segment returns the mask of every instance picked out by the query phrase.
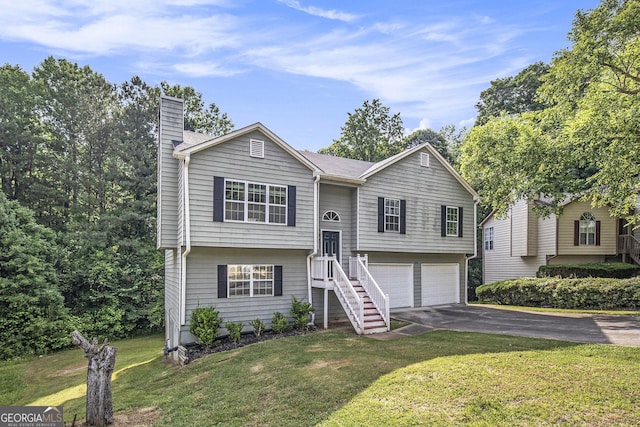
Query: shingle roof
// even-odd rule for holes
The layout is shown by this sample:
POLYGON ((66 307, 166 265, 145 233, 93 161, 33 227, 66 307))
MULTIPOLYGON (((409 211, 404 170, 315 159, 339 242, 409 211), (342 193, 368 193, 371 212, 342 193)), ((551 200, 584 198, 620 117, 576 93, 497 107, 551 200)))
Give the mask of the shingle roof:
POLYGON ((364 161, 344 158, 321 154, 304 150, 298 152, 318 167, 322 171, 326 174, 336 176, 348 178, 358 178, 375 163, 364 161))

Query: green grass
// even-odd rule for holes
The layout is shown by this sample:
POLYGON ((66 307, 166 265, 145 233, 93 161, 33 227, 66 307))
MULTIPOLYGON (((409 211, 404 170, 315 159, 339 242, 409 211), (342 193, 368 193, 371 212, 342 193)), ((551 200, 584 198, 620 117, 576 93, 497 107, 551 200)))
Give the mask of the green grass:
MULTIPOLYGON (((184 367, 168 365, 161 356, 162 337, 151 337, 113 343, 119 348, 117 370, 130 365, 113 380, 114 411, 132 413, 143 408, 159 408, 154 413, 155 426, 217 425, 234 426, 259 426, 462 425, 640 425, 640 348, 581 344, 497 335, 441 331, 389 341, 380 341, 342 331, 331 331, 268 341, 200 359, 184 367)), ((0 383, 12 385, 2 392, 0 404, 18 404, 39 398, 44 401, 84 382, 84 370, 73 371, 84 364, 81 350, 72 350, 33 360, 0 363, 0 383)), ((84 399, 83 395, 64 401, 65 418, 69 422, 75 413, 84 419, 84 399)))
POLYGON ((473 305, 487 307, 491 308, 523 311, 561 313, 588 314, 612 315, 631 316, 640 316, 640 310, 599 310, 577 309, 565 309, 546 307, 535 307, 519 306, 507 305, 487 304, 476 302, 471 302, 468 304, 473 305))

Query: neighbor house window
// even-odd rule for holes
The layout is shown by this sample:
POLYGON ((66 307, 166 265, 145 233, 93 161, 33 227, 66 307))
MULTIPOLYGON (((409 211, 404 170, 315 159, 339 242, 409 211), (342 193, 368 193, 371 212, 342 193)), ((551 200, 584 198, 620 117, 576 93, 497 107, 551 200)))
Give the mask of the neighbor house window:
POLYGON ((287 224, 287 187, 257 183, 229 180, 225 180, 225 221, 257 222, 275 224, 287 224))
POLYGON ((594 214, 587 212, 582 214, 580 218, 579 229, 579 245, 596 245, 596 220, 594 214))
POLYGON ((452 207, 446 206, 446 236, 458 236, 458 216, 459 214, 458 207, 452 207))
POLYGON ((494 229, 493 227, 489 227, 485 229, 484 242, 484 249, 487 250, 493 250, 494 248, 494 229))
POLYGON ((385 231, 398 232, 400 231, 400 199, 384 199, 384 215, 385 213, 384 221, 385 231))
POLYGON ((228 297, 255 296, 274 296, 274 265, 228 265, 227 272, 228 270, 228 297))

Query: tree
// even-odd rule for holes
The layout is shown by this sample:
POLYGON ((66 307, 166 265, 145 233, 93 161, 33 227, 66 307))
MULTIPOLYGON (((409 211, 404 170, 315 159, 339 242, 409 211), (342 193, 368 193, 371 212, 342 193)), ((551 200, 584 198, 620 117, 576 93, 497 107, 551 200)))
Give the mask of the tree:
POLYGON ((162 81, 160 86, 163 94, 184 99, 185 109, 184 124, 185 130, 190 130, 196 132, 206 133, 213 136, 218 136, 228 133, 233 130, 234 126, 232 122, 228 117, 226 113, 221 113, 219 107, 214 103, 209 104, 206 108, 202 98, 202 94, 190 86, 170 85, 166 81, 162 81))
POLYGON ((352 113, 348 113, 348 118, 345 124, 341 129, 341 137, 333 142, 329 147, 319 150, 320 153, 373 162, 377 162, 402 151, 403 124, 399 113, 390 116, 390 108, 383 106, 377 98, 371 102, 365 101, 362 107, 357 109, 352 113))
POLYGON ((537 96, 537 89, 542 83, 542 79, 549 69, 549 65, 542 62, 537 62, 524 69, 515 76, 511 77, 501 78, 491 81, 490 87, 481 92, 480 99, 476 105, 478 111, 478 115, 476 119, 476 125, 482 125, 494 117, 498 117, 502 114, 515 114, 544 109, 545 105, 537 96))
POLYGON ((57 287, 58 275, 56 271, 57 253, 54 232, 36 223, 32 212, 15 201, 9 201, 0 190, 0 343, 0 359, 30 355, 41 354, 67 346, 70 342, 67 336, 70 330, 68 310, 64 307, 64 301, 57 287))
POLYGON ((552 202, 548 207, 539 209, 544 213, 561 212, 559 202, 569 193, 590 201, 596 206, 608 206, 612 215, 626 218, 630 222, 640 224, 640 214, 634 213, 640 181, 640 165, 637 155, 640 148, 640 66, 640 1, 604 0, 598 8, 585 12, 578 12, 569 36, 573 46, 556 54, 539 90, 540 99, 547 107, 543 110, 490 119, 486 124, 474 127, 465 141, 462 162, 462 174, 474 185, 480 185, 480 195, 502 214, 519 199, 546 197, 552 202))
MULTIPOLYGON (((427 142, 446 160, 451 164, 455 164, 454 152, 453 154, 454 147, 450 146, 450 142, 447 138, 450 134, 445 135, 440 132, 436 132, 430 129, 418 129, 404 139, 404 148, 407 149, 423 144, 427 142)), ((447 130, 444 127, 443 130, 447 130)))

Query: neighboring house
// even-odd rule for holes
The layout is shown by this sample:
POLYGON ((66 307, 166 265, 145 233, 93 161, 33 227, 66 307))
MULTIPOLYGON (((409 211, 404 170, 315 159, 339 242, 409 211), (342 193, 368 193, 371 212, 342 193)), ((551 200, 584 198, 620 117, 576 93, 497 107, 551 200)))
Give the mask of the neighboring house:
POLYGON ((292 296, 312 303, 326 328, 327 320, 348 318, 359 334, 389 330, 389 309, 466 302, 467 259, 474 255, 477 194, 431 146, 425 143, 376 164, 295 150, 259 122, 216 138, 183 130, 183 100, 164 96, 160 99, 160 120, 158 158, 157 247, 165 251, 166 346, 172 347, 195 340, 188 332, 191 311, 198 306, 215 306, 225 321, 250 321, 260 317, 269 327, 274 311, 289 313, 292 296))
POLYGON ((603 262, 618 256, 638 262, 638 241, 630 232, 623 219, 611 217, 607 207, 593 208, 588 202, 567 200, 563 207, 562 216, 551 215, 546 218, 539 218, 533 211, 534 203, 545 203, 538 201, 532 202, 520 201, 513 206, 504 218, 496 218, 492 213, 479 225, 483 230, 483 283, 487 284, 499 281, 524 277, 535 277, 539 266, 557 264, 579 264, 603 262))

